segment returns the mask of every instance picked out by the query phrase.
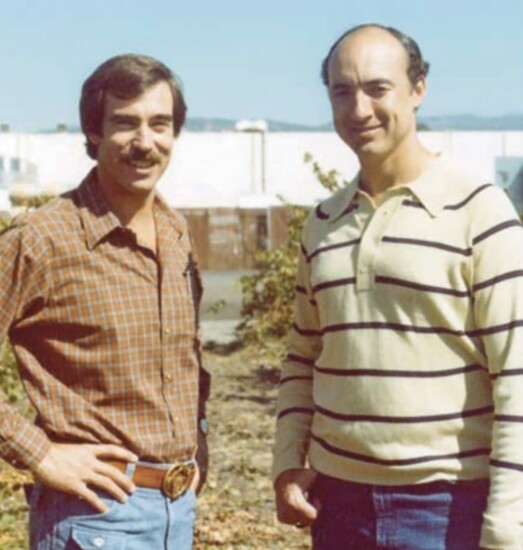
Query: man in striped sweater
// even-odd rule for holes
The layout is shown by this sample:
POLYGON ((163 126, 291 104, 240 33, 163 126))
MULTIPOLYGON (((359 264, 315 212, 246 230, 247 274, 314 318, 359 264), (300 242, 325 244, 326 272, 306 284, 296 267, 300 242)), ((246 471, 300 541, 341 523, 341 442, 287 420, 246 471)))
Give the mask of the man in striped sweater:
POLYGON ((472 549, 522 550, 523 505, 523 231, 514 209, 500 188, 470 178, 422 146, 416 134, 416 112, 424 99, 428 66, 415 42, 397 30, 377 25, 366 25, 350 30, 334 43, 324 62, 322 76, 329 93, 337 134, 357 155, 362 169, 351 183, 312 211, 304 228, 297 280, 296 317, 290 336, 290 348, 282 368, 273 474, 279 520, 299 526, 311 524, 314 549, 472 549))

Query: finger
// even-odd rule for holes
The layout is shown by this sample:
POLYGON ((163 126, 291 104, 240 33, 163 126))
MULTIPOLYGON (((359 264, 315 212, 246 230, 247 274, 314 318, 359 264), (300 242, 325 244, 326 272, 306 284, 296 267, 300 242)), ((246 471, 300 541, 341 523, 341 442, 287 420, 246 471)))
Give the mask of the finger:
POLYGON ((94 455, 98 458, 102 457, 107 459, 111 459, 120 460, 127 462, 137 462, 139 458, 136 454, 124 448, 120 447, 116 445, 108 444, 104 444, 100 445, 94 445, 92 446, 94 453, 94 455))
POLYGON ((84 500, 96 510, 101 513, 107 512, 109 508, 99 497, 95 492, 91 490, 84 486, 80 492, 79 492, 78 496, 84 500))
POLYGON ((195 474, 190 487, 192 489, 196 492, 198 492, 201 476, 200 471, 198 466, 196 464, 195 474))
POLYGON ((90 477, 88 482, 90 486, 96 487, 102 490, 110 496, 122 503, 124 503, 127 501, 128 497, 127 493, 124 491, 115 483, 109 478, 105 476, 99 475, 94 475, 90 477))
POLYGON ((296 488, 295 489, 281 496, 278 500, 278 517, 281 522, 294 525, 294 524, 299 523, 306 525, 310 524, 316 519, 318 511, 315 506, 308 501, 302 491, 296 488))
POLYGON ((131 493, 135 491, 135 485, 131 479, 117 468, 111 464, 100 461, 99 460, 96 469, 95 468, 96 473, 106 477, 110 479, 120 487, 127 493, 131 493))

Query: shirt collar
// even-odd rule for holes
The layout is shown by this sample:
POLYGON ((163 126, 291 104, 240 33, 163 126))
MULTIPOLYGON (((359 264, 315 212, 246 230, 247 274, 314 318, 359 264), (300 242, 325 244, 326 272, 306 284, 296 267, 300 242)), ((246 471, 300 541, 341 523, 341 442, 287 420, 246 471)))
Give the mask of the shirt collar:
MULTIPOLYGON (((77 205, 85 232, 87 245, 92 250, 105 238, 115 230, 123 227, 117 217, 112 211, 98 180, 96 168, 94 167, 75 191, 75 201, 77 205)), ((167 224, 173 227, 179 239, 185 230, 185 226, 180 216, 174 212, 160 195, 156 192, 154 204, 155 212, 159 225, 167 224)))
POLYGON ((445 172, 441 170, 444 160, 439 156, 426 171, 415 181, 405 185, 404 187, 410 190, 412 194, 416 197, 427 211, 435 218, 444 208, 449 198, 449 190, 447 186, 449 180, 445 176, 445 172))
POLYGON ((326 210, 325 214, 328 216, 330 222, 334 222, 344 214, 351 206, 355 197, 359 191, 358 187, 359 177, 359 172, 353 180, 348 183, 342 190, 329 200, 322 204, 321 208, 326 210))
MULTIPOLYGON (((414 181, 395 188, 394 192, 407 189, 415 196, 426 210, 435 218, 444 208, 449 196, 449 191, 447 187, 447 179, 441 169, 447 164, 442 156, 438 156, 438 158, 427 168, 423 174, 414 181)), ((359 171, 352 181, 337 196, 336 200, 328 205, 322 203, 321 208, 326 210, 325 214, 327 214, 331 222, 335 221, 345 213, 351 206, 356 197, 359 192, 359 185, 360 173, 359 171)))

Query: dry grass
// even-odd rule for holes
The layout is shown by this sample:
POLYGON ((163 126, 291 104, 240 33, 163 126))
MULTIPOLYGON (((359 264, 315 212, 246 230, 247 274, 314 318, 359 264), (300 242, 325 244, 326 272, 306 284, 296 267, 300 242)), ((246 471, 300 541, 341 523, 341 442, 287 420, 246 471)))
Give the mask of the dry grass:
MULTIPOLYGON (((297 550, 310 548, 308 533, 277 524, 274 511, 270 471, 272 440, 274 429, 274 410, 278 372, 262 353, 251 350, 216 349, 205 353, 205 362, 213 377, 213 389, 207 412, 210 424, 209 442, 211 461, 208 483, 200 498, 195 537, 195 550, 218 548, 234 550, 297 550)), ((0 550, 22 550, 27 547, 26 530, 26 507, 21 486, 25 477, 0 461, 0 550)))

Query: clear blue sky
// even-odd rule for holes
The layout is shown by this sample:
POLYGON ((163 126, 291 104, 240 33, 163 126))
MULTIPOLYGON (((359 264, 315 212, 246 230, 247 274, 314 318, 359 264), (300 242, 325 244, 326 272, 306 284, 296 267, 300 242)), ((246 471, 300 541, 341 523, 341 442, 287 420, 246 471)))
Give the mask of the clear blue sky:
POLYGON ((110 56, 126 52, 144 53, 155 56, 173 68, 182 78, 189 107, 189 117, 266 118, 306 124, 322 124, 330 119, 328 103, 318 76, 321 60, 333 41, 348 27, 365 22, 375 22, 395 26, 413 36, 430 62, 429 94, 420 114, 425 116, 464 113, 490 115, 523 112, 523 0, 441 0, 428 2, 409 0, 203 0, 88 0, 0 0, 0 122, 10 122, 13 131, 27 131, 55 127, 58 122, 78 124, 77 106, 81 85, 93 69, 110 56))

